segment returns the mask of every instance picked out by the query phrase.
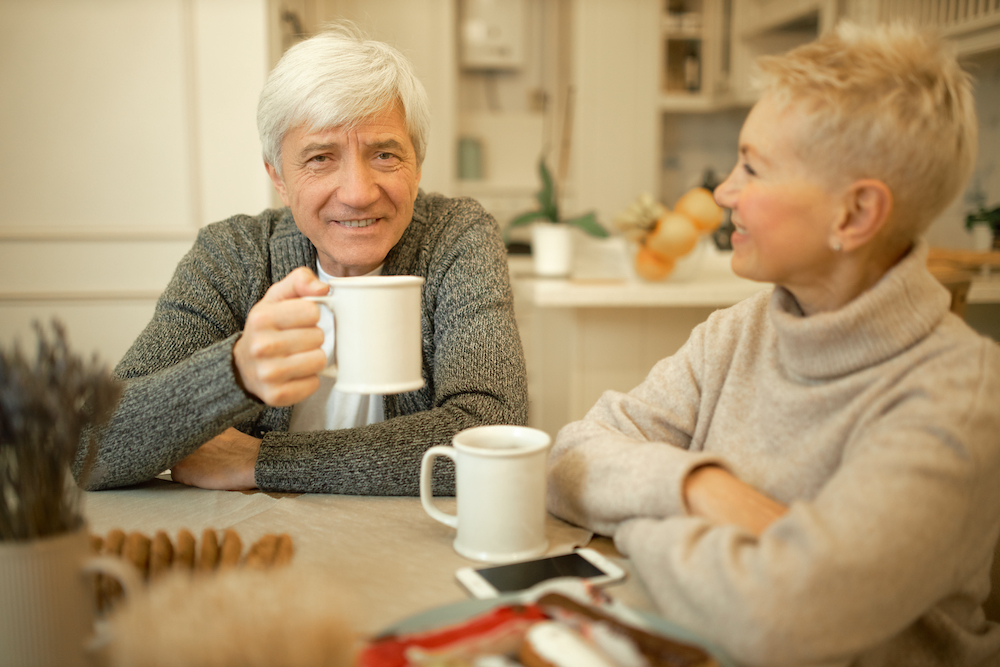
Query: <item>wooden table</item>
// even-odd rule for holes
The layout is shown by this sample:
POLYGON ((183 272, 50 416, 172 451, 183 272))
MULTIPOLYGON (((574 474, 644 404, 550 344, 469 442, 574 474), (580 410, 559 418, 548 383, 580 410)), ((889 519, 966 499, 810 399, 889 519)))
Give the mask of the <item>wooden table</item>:
MULTIPOLYGON (((237 530, 245 548, 267 533, 288 533, 293 539, 295 554, 290 568, 316 568, 330 575, 338 585, 365 603, 350 611, 351 628, 365 637, 420 611, 469 599, 453 575, 458 568, 481 564, 458 555, 451 546, 455 531, 427 516, 418 498, 224 492, 192 488, 157 478, 138 487, 86 493, 85 510, 91 532, 100 536, 117 527, 127 532, 138 531, 150 537, 162 529, 173 539, 182 527, 199 537, 205 528, 237 530)), ((547 527, 550 553, 562 553, 590 543, 630 571, 625 583, 610 589, 623 603, 648 612, 654 608, 641 583, 607 538, 591 539, 591 533, 549 516, 547 527)), ((441 498, 436 501, 443 511, 454 513, 455 499, 441 498)))

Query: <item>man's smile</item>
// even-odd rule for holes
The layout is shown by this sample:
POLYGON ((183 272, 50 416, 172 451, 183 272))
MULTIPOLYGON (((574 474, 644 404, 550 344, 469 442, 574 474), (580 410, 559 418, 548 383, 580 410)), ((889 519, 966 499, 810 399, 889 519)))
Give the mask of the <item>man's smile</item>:
POLYGON ((354 220, 334 221, 336 223, 349 228, 356 228, 367 227, 373 224, 377 221, 377 218, 369 218, 371 219, 354 220))

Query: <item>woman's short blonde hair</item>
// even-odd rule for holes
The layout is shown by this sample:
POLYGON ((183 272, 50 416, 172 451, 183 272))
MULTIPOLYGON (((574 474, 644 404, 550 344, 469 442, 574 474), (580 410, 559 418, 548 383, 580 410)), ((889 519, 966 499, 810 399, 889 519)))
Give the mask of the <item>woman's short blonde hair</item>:
POLYGON ((425 158, 430 122, 429 104, 425 90, 406 57, 390 45, 370 39, 352 22, 343 21, 326 25, 320 33, 289 48, 269 75, 260 97, 257 116, 258 131, 265 161, 282 174, 281 147, 284 136, 294 126, 306 122, 314 129, 355 125, 397 104, 402 108, 408 132, 414 147, 418 166, 425 158))
POLYGON ((960 193, 974 168, 977 139, 977 126, 971 79, 960 67, 952 50, 936 35, 898 24, 866 28, 842 22, 833 32, 782 55, 760 57, 757 83, 762 92, 783 103, 794 105, 806 114, 801 136, 795 138, 802 160, 836 183, 864 178, 878 179, 890 188, 894 201, 888 232, 900 240, 915 240, 960 193))

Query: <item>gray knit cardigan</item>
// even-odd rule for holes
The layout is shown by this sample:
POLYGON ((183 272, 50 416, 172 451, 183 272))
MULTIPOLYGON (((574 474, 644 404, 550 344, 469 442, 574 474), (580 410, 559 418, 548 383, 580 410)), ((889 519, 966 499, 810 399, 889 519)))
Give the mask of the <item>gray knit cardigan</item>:
MULTIPOLYGON (((84 486, 95 490, 148 481, 230 426, 263 439, 255 471, 257 487, 265 490, 374 495, 417 495, 421 456, 429 446, 448 443, 457 431, 483 424, 525 424, 527 417, 527 388, 523 351, 515 321, 505 250, 495 220, 472 199, 418 193, 413 218, 401 240, 387 255, 382 274, 424 276, 422 307, 423 389, 383 398, 385 422, 343 430, 287 433, 292 408, 270 408, 241 389, 234 373, 232 350, 250 311, 270 286, 299 266, 316 267, 316 248, 298 231, 289 209, 270 209, 254 217, 241 215, 204 227, 159 300, 153 318, 114 370, 124 382, 124 394, 114 416, 99 436, 96 463, 84 486)), ((435 493, 454 493, 454 470, 444 461, 435 474, 435 493)), ((80 449, 76 473, 86 453, 80 449)))

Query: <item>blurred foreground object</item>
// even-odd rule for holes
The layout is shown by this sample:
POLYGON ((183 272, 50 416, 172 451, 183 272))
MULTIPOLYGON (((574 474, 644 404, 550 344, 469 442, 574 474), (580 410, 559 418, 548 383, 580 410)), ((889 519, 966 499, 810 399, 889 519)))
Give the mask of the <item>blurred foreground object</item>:
POLYGON ((96 652, 102 664, 113 666, 148 667, 155 666, 204 667, 239 665, 245 667, 347 667, 353 664, 357 641, 345 620, 361 602, 321 570, 309 568, 280 568, 272 571, 236 568, 208 577, 192 577, 182 572, 170 572, 142 593, 128 598, 109 618, 104 645, 96 652))
MULTIPOLYGON (((133 566, 143 582, 153 583, 173 572, 182 572, 192 575, 211 575, 217 572, 242 567, 259 570, 288 566, 294 554, 292 538, 287 534, 265 534, 244 551, 242 538, 234 529, 225 529, 220 540, 218 531, 208 528, 203 531, 200 543, 189 530, 181 528, 173 539, 163 530, 156 531, 152 537, 137 531, 126 533, 120 529, 113 529, 104 536, 90 535, 90 549, 93 554, 121 559, 133 566)), ((105 613, 119 603, 123 595, 123 589, 114 578, 97 574, 96 597, 98 609, 105 613)))
MULTIPOLYGON (((86 365, 69 351, 63 327, 54 322, 54 341, 37 324, 38 354, 32 363, 16 348, 12 351, 0 350, 0 665, 59 665, 63 667, 85 666, 84 646, 93 632, 93 590, 83 572, 93 568, 128 578, 122 567, 108 568, 88 556, 88 537, 81 506, 82 492, 71 472, 85 426, 103 424, 116 404, 121 391, 108 372, 94 360, 86 365)), ((85 478, 93 458, 93 443, 87 438, 81 476, 85 478)))
POLYGON ((81 445, 88 453, 81 477, 86 477, 93 459, 93 441, 80 442, 84 426, 104 424, 120 397, 120 388, 105 367, 94 358, 86 364, 69 350, 63 325, 53 321, 54 339, 50 340, 41 326, 36 323, 37 355, 33 363, 24 357, 16 345, 13 351, 0 350, 0 510, 0 541, 33 539, 73 531, 82 527, 81 492, 71 474, 71 466, 81 445))

